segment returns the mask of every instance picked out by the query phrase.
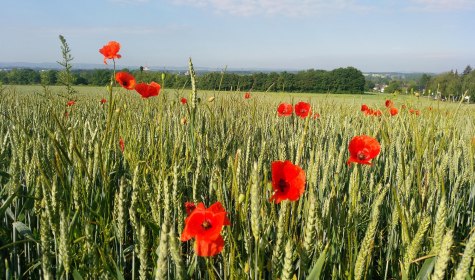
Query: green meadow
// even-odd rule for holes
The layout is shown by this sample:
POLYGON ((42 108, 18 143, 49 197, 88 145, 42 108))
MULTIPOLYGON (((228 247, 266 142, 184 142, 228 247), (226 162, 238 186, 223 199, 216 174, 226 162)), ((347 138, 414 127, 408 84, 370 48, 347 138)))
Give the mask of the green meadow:
POLYGON ((366 94, 357 95, 253 92, 248 100, 244 98, 244 92, 197 91, 195 102, 191 90, 162 88, 158 96, 145 99, 116 85, 111 87, 74 87, 75 93, 69 95, 64 87, 2 86, 0 97, 0 274, 7 279, 378 279, 475 279, 475 105, 443 102, 408 95, 366 94), (187 215, 184 202, 203 203, 207 206, 219 201, 224 207, 231 224, 223 228, 224 249, 212 258, 196 256, 193 241, 180 242, 187 215), (271 164, 280 160, 289 160, 303 169, 306 175, 305 192, 297 201, 284 201, 278 204, 268 201, 273 194, 271 164), (366 135, 377 138, 382 149, 371 165, 348 164, 348 142, 356 135, 366 135), (300 101, 308 102, 319 118, 279 117, 276 110, 281 101, 295 104, 300 101), (360 111, 362 103, 382 111, 382 116, 369 116, 360 111), (398 115, 391 116, 384 103, 391 99, 398 110, 398 115), (179 101, 182 97, 189 99, 185 105, 179 101), (410 113, 410 109, 419 110, 419 115, 410 113), (74 99, 74 106, 65 105, 74 99))

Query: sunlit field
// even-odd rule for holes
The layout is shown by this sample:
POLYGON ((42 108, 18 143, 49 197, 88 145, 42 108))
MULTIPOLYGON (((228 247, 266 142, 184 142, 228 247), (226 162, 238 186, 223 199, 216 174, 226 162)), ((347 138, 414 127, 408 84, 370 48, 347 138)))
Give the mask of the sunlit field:
POLYGON ((345 95, 265 93, 252 92, 244 99, 244 92, 197 92, 195 103, 191 91, 162 88, 158 96, 146 99, 117 85, 109 92, 107 88, 75 87, 76 93, 68 95, 63 87, 3 86, 0 96, 0 277, 34 279, 377 279, 470 279, 475 277, 474 255, 475 137, 475 110, 473 105, 442 102, 402 95, 345 95), (273 182, 273 163, 287 160, 305 173, 302 192, 295 201, 270 199, 278 192, 273 182), (204 253, 199 245, 198 235, 188 234, 185 227, 200 208, 192 209, 200 203, 206 208, 219 202, 226 214, 215 212, 200 225, 205 231, 214 226, 218 215, 225 219, 204 253), (371 161, 372 165, 353 163, 348 164, 350 139, 359 135, 368 135, 380 142, 380 151, 371 161), (311 107, 309 117, 279 116, 276 109, 281 102, 294 104, 307 101, 311 107), (381 116, 368 115, 360 110, 363 104, 381 112, 381 116), (392 117, 384 104, 388 98, 399 112, 392 117))

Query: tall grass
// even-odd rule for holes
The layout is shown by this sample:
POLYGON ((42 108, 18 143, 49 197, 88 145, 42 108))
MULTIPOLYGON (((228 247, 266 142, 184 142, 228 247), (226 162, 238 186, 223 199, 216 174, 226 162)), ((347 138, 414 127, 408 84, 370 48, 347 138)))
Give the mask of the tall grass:
MULTIPOLYGON (((360 112, 361 97, 343 102, 334 101, 331 97, 311 101, 314 110, 320 113, 320 119, 281 118, 275 114, 281 95, 254 93, 251 99, 244 99, 240 93, 217 93, 211 103, 198 91, 196 109, 180 104, 179 97, 185 93, 165 90, 156 98, 144 99, 122 89, 114 89, 115 102, 101 105, 100 99, 108 93, 76 93, 76 105, 66 107, 66 100, 58 94, 27 94, 13 88, 5 88, 0 95, 0 273, 6 278, 83 279, 111 278, 124 279, 305 279, 311 272, 323 279, 395 279, 475 277, 473 264, 475 173, 475 109, 463 106, 456 110, 443 104, 430 110, 420 104, 421 115, 415 116, 402 109, 396 117, 368 117, 360 112), (219 200, 227 210, 231 225, 224 228, 225 247, 220 255, 208 258, 196 257, 191 243, 178 240, 185 224, 185 201, 204 202, 207 206, 219 200), (307 173, 306 192, 297 202, 271 203, 270 165, 272 161, 287 159, 299 164, 307 173), (361 133, 373 136, 381 142, 381 152, 371 166, 346 165, 348 140, 361 133), (121 137, 126 147, 122 153, 119 144, 121 137)), ((407 107, 417 107, 419 103, 410 101, 407 107)), ((402 98, 395 105, 402 105, 402 98)))

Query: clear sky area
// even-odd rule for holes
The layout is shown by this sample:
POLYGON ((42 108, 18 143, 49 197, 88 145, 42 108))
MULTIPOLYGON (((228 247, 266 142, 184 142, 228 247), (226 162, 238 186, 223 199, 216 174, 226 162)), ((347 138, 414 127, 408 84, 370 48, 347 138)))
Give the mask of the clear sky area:
POLYGON ((364 72, 443 72, 452 70, 462 72, 467 65, 475 66, 475 0, 294 0, 74 0, 0 0, 0 23, 2 34, 0 41, 0 62, 55 62, 61 59, 59 35, 63 35, 69 43, 75 63, 102 63, 104 57, 97 51, 109 41, 114 40, 120 42, 122 58, 117 61, 118 67, 136 65, 166 67, 186 67, 190 56, 196 67, 242 69, 286 69, 290 70, 319 69, 329 70, 340 67, 354 66, 364 72))

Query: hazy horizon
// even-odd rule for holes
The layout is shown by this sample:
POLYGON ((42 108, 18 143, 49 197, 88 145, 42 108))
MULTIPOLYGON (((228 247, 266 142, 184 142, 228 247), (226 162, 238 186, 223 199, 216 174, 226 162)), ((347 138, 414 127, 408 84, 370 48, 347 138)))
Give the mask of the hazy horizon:
POLYGON ((475 26, 475 0, 386 0, 375 2, 367 0, 340 0, 336 1, 308 0, 298 2, 289 0, 172 0, 168 1, 136 0, 92 0, 76 1, 46 0, 39 3, 33 0, 15 1, 11 0, 3 2, 1 22, 4 40, 0 45, 0 62, 54 63, 61 59, 59 34, 66 37, 76 64, 102 64, 102 55, 97 51, 110 40, 121 42, 121 59, 117 60, 117 67, 136 65, 160 67, 186 67, 190 56, 196 67, 223 69, 226 65, 229 69, 317 69, 330 70, 341 67, 352 66, 364 72, 415 72, 440 73, 452 70, 460 72, 468 65, 475 66, 475 39, 471 33, 471 26, 475 26))
MULTIPOLYGON (((323 70, 330 71, 337 68, 326 69, 312 68, 280 68, 244 67, 239 68, 221 67, 194 66, 195 70, 207 72, 221 72, 225 70, 228 72, 275 72, 295 72, 311 70, 323 70)), ((0 61, 0 70, 19 68, 42 70, 60 70, 64 68, 57 62, 44 62, 34 63, 21 61, 15 62, 4 62, 0 61)), ((112 69, 112 65, 107 65, 100 63, 79 63, 72 61, 72 70, 84 70, 107 69, 112 69)), ((365 74, 439 74, 452 71, 451 70, 440 72, 418 71, 361 71, 365 74)), ((188 71, 188 65, 178 66, 172 66, 174 65, 166 66, 152 65, 146 70, 155 71, 188 71)), ((117 69, 123 69, 127 68, 131 70, 137 70, 142 65, 118 65, 117 69)), ((354 67, 349 65, 346 67, 354 67)))

